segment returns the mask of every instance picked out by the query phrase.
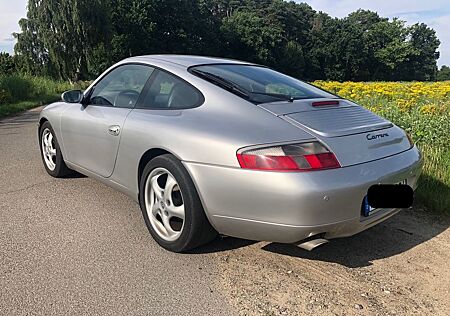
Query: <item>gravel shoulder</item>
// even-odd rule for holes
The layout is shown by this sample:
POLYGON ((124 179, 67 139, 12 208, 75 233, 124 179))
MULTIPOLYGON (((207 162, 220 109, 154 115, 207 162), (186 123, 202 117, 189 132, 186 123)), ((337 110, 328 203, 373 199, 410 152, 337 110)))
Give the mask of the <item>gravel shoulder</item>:
POLYGON ((450 220, 431 216, 417 209, 402 212, 385 222, 351 238, 336 239, 310 253, 294 246, 260 242, 249 245, 242 241, 230 238, 226 241, 233 250, 226 251, 219 254, 221 286, 228 295, 228 299, 242 315, 450 315, 450 231, 449 226, 450 220))

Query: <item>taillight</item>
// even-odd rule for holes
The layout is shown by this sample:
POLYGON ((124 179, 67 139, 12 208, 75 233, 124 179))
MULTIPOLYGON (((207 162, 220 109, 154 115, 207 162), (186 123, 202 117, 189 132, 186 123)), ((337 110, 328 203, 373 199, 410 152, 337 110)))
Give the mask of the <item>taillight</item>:
POLYGON ((339 168, 340 165, 334 154, 319 142, 310 142, 306 143, 293 144, 247 150, 237 154, 237 156, 240 166, 245 169, 280 171, 312 171, 339 168))

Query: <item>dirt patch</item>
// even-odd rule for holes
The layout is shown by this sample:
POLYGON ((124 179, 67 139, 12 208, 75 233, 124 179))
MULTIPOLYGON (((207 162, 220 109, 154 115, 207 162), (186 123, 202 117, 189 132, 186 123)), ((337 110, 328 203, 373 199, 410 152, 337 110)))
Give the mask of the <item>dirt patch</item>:
POLYGON ((421 211, 403 211, 396 216, 354 237, 334 240, 310 253, 294 246, 260 242, 251 244, 238 239, 228 238, 223 241, 230 250, 218 253, 220 270, 220 282, 230 301, 244 315, 404 315, 408 314, 431 315, 450 315, 450 237, 449 220, 430 216, 421 211))

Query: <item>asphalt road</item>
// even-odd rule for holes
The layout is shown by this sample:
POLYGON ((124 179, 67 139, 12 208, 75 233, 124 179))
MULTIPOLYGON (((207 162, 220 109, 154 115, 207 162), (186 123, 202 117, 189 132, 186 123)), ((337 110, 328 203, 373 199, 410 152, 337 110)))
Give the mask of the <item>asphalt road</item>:
POLYGON ((36 126, 39 109, 0 121, 0 315, 198 315, 222 315, 235 314, 217 287, 218 272, 213 257, 213 251, 197 254, 173 254, 162 249, 153 241, 146 228, 138 205, 126 196, 91 179, 84 177, 64 179, 54 179, 46 174, 39 155, 36 126))

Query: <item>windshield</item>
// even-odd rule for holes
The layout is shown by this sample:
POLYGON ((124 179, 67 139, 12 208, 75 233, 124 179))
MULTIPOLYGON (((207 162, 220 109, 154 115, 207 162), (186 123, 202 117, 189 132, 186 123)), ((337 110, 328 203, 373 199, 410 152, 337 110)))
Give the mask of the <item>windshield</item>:
POLYGON ((213 64, 209 65, 195 66, 190 68, 191 72, 232 92, 255 103, 265 103, 283 100, 288 101, 292 101, 298 99, 323 98, 336 98, 336 96, 326 92, 309 84, 262 66, 231 64, 213 64))

